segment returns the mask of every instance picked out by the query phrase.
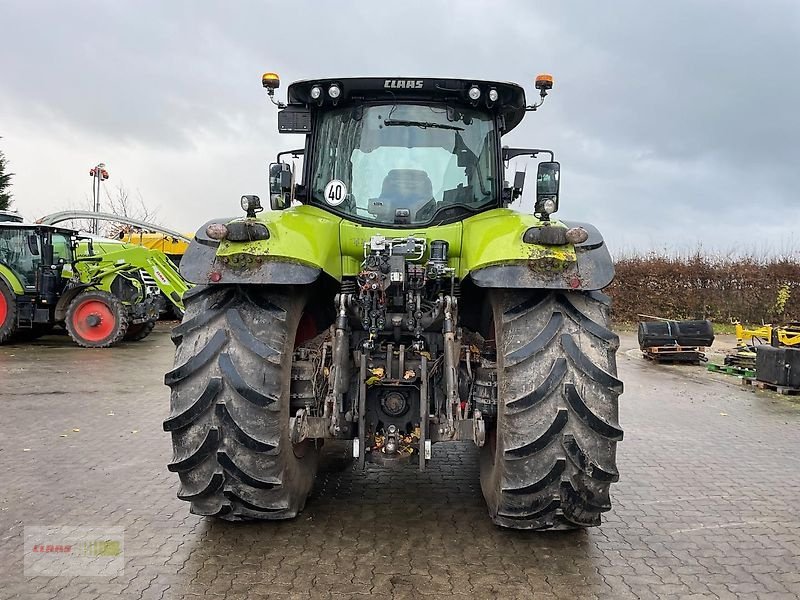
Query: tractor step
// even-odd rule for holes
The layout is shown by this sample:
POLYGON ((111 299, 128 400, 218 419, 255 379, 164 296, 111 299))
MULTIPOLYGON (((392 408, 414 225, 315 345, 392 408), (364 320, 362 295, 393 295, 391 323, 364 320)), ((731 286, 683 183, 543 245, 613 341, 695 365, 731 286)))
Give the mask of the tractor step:
POLYGON ((764 390, 771 390, 783 395, 795 395, 800 394, 800 387, 793 387, 778 385, 767 382, 761 381, 751 377, 742 377, 742 385, 749 385, 757 389, 764 390))
POLYGON ((752 378, 756 377, 754 368, 749 368, 744 366, 730 365, 720 365, 711 363, 707 365, 707 370, 710 372, 717 372, 729 375, 752 378))

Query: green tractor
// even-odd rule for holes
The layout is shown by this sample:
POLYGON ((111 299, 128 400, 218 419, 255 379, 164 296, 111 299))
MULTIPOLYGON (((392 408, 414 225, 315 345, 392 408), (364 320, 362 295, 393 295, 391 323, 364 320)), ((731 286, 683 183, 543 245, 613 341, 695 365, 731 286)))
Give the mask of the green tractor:
POLYGON ((137 246, 142 246, 155 252, 135 252, 131 255, 126 255, 127 262, 133 259, 155 278, 155 282, 161 290, 167 310, 178 320, 182 319, 183 313, 182 293, 187 289, 186 283, 180 276, 175 267, 179 262, 182 255, 191 239, 180 233, 150 222, 143 221, 120 215, 92 211, 70 210, 48 214, 36 222, 52 225, 77 220, 112 223, 117 227, 119 232, 114 240, 103 237, 103 244, 113 251, 124 244, 124 249, 130 250, 137 246), (164 258, 168 258, 169 266, 163 267, 164 258), (161 263, 163 268, 159 269, 155 262, 161 263), (134 229, 139 234, 133 234, 134 229))
POLYGON ((182 308, 182 296, 188 287, 172 264, 163 255, 143 248, 87 237, 69 229, 48 225, 19 222, 0 222, 0 343, 37 337, 62 324, 75 342, 83 347, 109 347, 123 340, 137 341, 145 338, 153 329, 161 308, 161 290, 165 288, 182 308))
POLYGON ((435 442, 470 441, 480 455, 480 482, 491 519, 500 526, 519 529, 566 529, 596 526, 610 506, 609 485, 618 480, 615 445, 623 436, 618 420, 617 336, 609 328, 609 298, 599 291, 613 281, 614 266, 600 233, 592 225, 557 221, 560 167, 549 150, 502 147, 501 138, 541 105, 552 86, 551 76, 537 77, 540 100, 527 106, 523 89, 517 84, 465 79, 387 78, 315 79, 290 85, 287 104, 275 99, 278 77, 268 72, 261 81, 279 110, 278 131, 305 135, 305 148, 280 153, 270 168, 270 211, 264 213, 258 196, 241 198, 242 218, 213 220, 200 228, 180 264, 183 276, 197 285, 187 296, 185 318, 172 334, 177 347, 174 367, 164 378, 171 391, 171 413, 163 425, 173 438, 174 456, 168 468, 180 477, 178 497, 191 503, 191 512, 229 520, 293 518, 302 510, 325 454, 343 445, 360 470, 368 462, 386 467, 429 466, 435 442), (538 165, 534 214, 522 214, 507 207, 522 194, 525 172, 517 172, 511 185, 504 180, 505 168, 514 157, 536 158, 542 153, 550 159, 538 165), (301 168, 281 158, 303 159, 301 168))

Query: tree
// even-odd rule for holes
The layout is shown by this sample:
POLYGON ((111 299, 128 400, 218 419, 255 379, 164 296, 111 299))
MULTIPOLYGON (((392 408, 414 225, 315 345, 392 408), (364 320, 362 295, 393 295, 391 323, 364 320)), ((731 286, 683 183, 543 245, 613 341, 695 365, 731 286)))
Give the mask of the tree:
MULTIPOLYGON (((109 193, 108 188, 104 188, 108 202, 108 212, 116 215, 150 223, 157 224, 156 217, 158 210, 152 210, 145 203, 141 193, 137 190, 137 199, 133 198, 123 184, 116 185, 114 197, 109 193)), ((142 232, 140 228, 124 224, 118 224, 107 227, 106 236, 123 239, 126 235, 131 236, 134 231, 142 232)))
POLYGON ((10 208, 12 201, 12 196, 8 191, 11 185, 11 179, 14 174, 7 171, 8 166, 8 162, 1 150, 0 152, 0 210, 7 210, 10 208))
POLYGON ((108 201, 108 208, 107 212, 117 215, 152 223, 157 223, 156 218, 158 211, 149 208, 145 203, 141 193, 137 190, 137 197, 133 198, 124 185, 121 183, 115 187, 115 195, 113 196, 109 193, 108 188, 104 187, 105 194, 108 201))
MULTIPOLYGON (((137 189, 135 198, 122 182, 111 191, 104 185, 103 189, 106 201, 100 204, 100 212, 138 220, 158 225, 157 217, 158 209, 151 209, 145 202, 141 193, 137 189)), ((99 225, 99 234, 111 238, 117 238, 122 234, 126 235, 138 228, 111 221, 101 221, 99 225)), ((92 231, 92 219, 72 219, 61 223, 61 226, 87 232, 92 231)), ((86 196, 83 201, 76 205, 71 203, 65 210, 92 210, 93 203, 90 197, 86 196)))

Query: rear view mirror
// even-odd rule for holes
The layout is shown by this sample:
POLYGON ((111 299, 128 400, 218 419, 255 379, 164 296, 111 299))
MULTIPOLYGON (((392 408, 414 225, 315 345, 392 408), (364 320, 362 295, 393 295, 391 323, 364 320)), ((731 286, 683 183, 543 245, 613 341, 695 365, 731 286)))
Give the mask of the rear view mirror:
POLYGON ((515 200, 522 195, 524 184, 526 174, 525 171, 516 171, 514 178, 514 182, 512 190, 511 201, 515 200))
POLYGON ((290 165, 286 163, 271 163, 269 167, 269 176, 270 206, 272 210, 281 210, 287 208, 290 204, 293 177, 290 165))
POLYGON ((560 181, 560 163, 553 161, 549 162, 543 162, 538 165, 537 175, 536 202, 534 212, 546 219, 551 214, 558 210, 558 201, 560 181))

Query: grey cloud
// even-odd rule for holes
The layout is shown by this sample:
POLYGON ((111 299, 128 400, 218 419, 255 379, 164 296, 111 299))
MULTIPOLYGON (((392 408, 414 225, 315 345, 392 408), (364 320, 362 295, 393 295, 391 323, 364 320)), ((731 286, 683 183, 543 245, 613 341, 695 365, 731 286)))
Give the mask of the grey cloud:
MULTIPOLYGON (((415 0, 401 4, 384 2, 81 2, 4 2, 0 10, 3 23, 11 23, 0 42, 0 118, 39 122, 43 145, 47 143, 48 123, 69 127, 76 135, 135 153, 137 163, 147 163, 146 153, 162 156, 165 150, 190 173, 195 160, 201 177, 216 180, 205 188, 219 190, 230 169, 197 161, 197 148, 240 145, 243 153, 235 171, 261 172, 268 157, 297 141, 276 135, 274 110, 267 104, 258 81, 262 70, 277 70, 285 81, 323 75, 457 75, 520 81, 532 93, 532 80, 537 71, 552 70, 557 86, 541 112, 530 115, 508 139, 508 144, 554 147, 564 170, 563 214, 598 222, 615 247, 685 245, 700 236, 709 243, 724 247, 738 236, 740 220, 760 211, 779 215, 768 231, 779 240, 791 235, 800 180, 800 84, 794 75, 800 54, 800 5, 789 0, 755 3, 745 1, 572 3, 451 1, 427 2, 415 0)), ((195 182, 198 218, 218 211, 219 198, 202 197, 203 184, 195 182)), ((182 183, 159 175, 157 197, 180 197, 182 183)), ((231 198, 241 192, 231 180, 231 198)))

